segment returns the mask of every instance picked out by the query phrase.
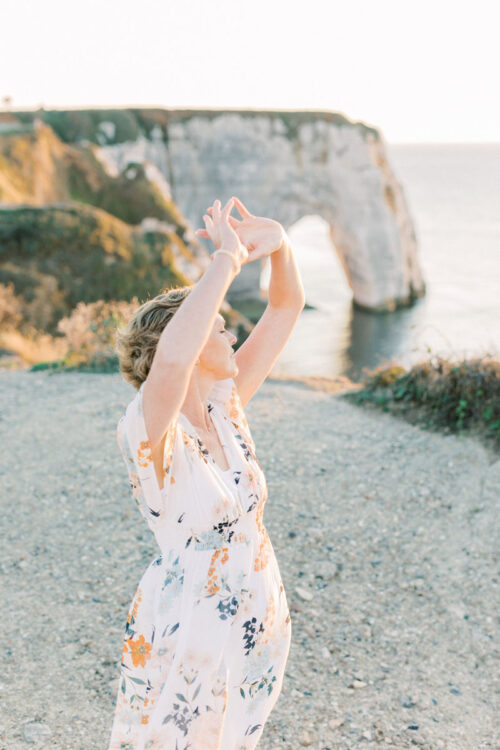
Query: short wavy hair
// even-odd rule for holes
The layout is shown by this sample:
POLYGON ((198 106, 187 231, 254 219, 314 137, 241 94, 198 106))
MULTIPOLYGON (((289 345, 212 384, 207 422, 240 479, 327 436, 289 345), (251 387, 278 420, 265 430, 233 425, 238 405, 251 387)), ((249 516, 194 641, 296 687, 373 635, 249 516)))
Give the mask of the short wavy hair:
POLYGON ((147 377, 150 370, 161 333, 193 288, 190 286, 172 288, 143 303, 134 313, 125 326, 117 329, 114 346, 118 357, 120 371, 126 380, 138 390, 147 377))

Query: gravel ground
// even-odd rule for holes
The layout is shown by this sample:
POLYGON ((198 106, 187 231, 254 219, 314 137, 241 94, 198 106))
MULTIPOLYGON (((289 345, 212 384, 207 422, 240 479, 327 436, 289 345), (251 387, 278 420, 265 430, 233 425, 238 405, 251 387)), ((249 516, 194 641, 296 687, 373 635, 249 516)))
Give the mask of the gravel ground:
MULTIPOLYGON (((301 383, 268 379, 245 409, 270 490, 264 519, 278 559, 292 617, 292 643, 282 692, 267 724, 258 750, 409 748, 472 750, 500 747, 499 592, 500 573, 498 516, 500 461, 474 439, 428 433, 385 414, 364 410, 323 391, 313 390, 301 383)), ((0 748, 11 750, 29 747, 68 750, 106 750, 111 731, 125 618, 140 577, 159 549, 134 504, 115 436, 116 423, 135 391, 117 375, 12 371, 0 373, 2 518, 1 572, 3 605, 0 748)))

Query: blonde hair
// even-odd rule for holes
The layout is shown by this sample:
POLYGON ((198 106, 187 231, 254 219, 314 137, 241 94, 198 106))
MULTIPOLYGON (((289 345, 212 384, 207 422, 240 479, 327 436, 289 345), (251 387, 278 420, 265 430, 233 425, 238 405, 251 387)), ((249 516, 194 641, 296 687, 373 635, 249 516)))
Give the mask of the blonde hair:
POLYGON ((115 341, 115 350, 118 356, 119 368, 125 379, 138 390, 147 377, 150 370, 161 333, 192 289, 191 285, 170 289, 145 302, 137 309, 124 327, 117 329, 115 341))

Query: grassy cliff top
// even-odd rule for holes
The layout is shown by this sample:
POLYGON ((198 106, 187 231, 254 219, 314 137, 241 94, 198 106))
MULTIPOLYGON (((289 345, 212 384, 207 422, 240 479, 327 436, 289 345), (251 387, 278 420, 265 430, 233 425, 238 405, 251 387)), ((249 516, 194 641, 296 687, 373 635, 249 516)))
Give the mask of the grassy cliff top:
POLYGON ((157 138, 168 142, 168 126, 175 123, 182 123, 194 117, 213 119, 225 114, 238 114, 244 118, 263 117, 278 119, 285 125, 287 137, 292 138, 296 136, 298 126, 304 123, 320 120, 357 129, 364 135, 369 133, 377 139, 381 137, 378 129, 360 121, 353 121, 341 113, 329 110, 287 110, 225 108, 104 108, 16 110, 9 114, 17 119, 20 125, 25 126, 31 124, 38 118, 51 127, 64 142, 71 143, 84 140, 101 145, 136 140, 141 133, 149 138, 157 138))

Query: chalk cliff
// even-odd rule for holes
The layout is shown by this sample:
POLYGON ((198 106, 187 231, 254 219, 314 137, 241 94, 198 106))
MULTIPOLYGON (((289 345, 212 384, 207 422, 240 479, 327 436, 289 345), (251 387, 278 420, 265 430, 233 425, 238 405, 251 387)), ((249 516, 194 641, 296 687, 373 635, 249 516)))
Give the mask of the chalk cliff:
MULTIPOLYGON (((384 141, 379 131, 360 123, 353 123, 334 113, 224 111, 216 112, 189 111, 183 118, 156 125, 132 141, 103 143, 97 153, 114 174, 121 172, 129 161, 150 162, 161 172, 168 184, 174 201, 194 228, 203 226, 201 217, 216 196, 224 202, 234 193, 256 213, 276 218, 287 228, 306 214, 317 214, 329 223, 333 251, 339 253, 356 305, 375 310, 390 310, 409 303, 425 291, 418 258, 416 235, 404 192, 388 162, 384 141)), ((248 264, 232 285, 230 295, 253 294, 258 287, 259 264, 248 264)))
MULTIPOLYGON (((383 137, 377 129, 334 112, 235 110, 132 109, 128 110, 99 110, 37 113, 40 118, 51 124, 61 138, 69 142, 89 142, 98 145, 93 150, 110 176, 117 178, 132 164, 144 164, 148 178, 168 200, 173 200, 191 229, 203 226, 202 215, 217 196, 224 202, 234 193, 255 213, 275 217, 287 229, 304 215, 319 214, 329 225, 333 251, 339 254, 356 305, 370 310, 391 310, 409 304, 424 293, 425 287, 419 262, 414 225, 404 192, 388 161, 383 137)), ((247 264, 232 285, 227 298, 254 296, 259 288, 260 264, 247 264)), ((210 242, 201 239, 197 250, 194 236, 188 233, 185 239, 191 242, 198 259, 203 265, 210 242)), ((30 113, 15 113, 22 119, 29 119, 30 113)))

